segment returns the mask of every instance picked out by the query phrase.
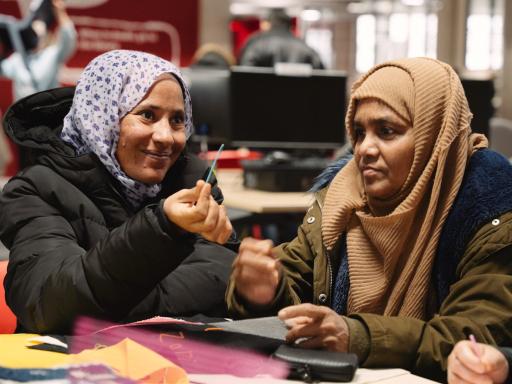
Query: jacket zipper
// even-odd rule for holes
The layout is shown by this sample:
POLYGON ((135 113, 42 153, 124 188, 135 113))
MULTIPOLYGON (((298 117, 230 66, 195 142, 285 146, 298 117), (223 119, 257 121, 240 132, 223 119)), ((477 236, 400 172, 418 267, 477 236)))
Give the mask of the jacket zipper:
MULTIPOLYGON (((333 274, 331 256, 331 252, 327 250, 322 240, 322 247, 325 255, 326 255, 329 274, 328 291, 328 303, 323 303, 329 305, 329 307, 331 306, 332 290, 333 278, 333 274)), ((320 208, 320 212, 322 210, 323 206, 322 202, 318 196, 318 194, 315 194, 315 197, 316 201, 320 208)))
POLYGON ((325 254, 326 254, 328 267, 329 275, 328 294, 329 307, 331 307, 332 289, 333 278, 333 274, 331 256, 331 252, 326 250, 325 246, 323 246, 325 254))

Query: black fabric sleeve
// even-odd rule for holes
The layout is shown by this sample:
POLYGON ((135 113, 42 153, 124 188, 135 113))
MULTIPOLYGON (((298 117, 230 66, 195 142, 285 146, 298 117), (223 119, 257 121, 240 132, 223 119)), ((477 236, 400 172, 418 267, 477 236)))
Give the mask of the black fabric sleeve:
MULTIPOLYGON (((224 291, 238 243, 234 232, 225 247, 211 243, 197 235, 184 232, 168 221, 158 203, 146 207, 128 219, 124 218, 114 225, 107 224, 104 213, 83 192, 48 168, 36 165, 9 182, 0 195, 0 238, 10 250, 8 271, 5 281, 7 303, 18 318, 18 330, 40 333, 70 333, 76 316, 87 316, 123 322, 133 316, 140 318, 163 314, 219 313, 224 311, 224 291)), ((215 184, 212 193, 218 202, 222 203, 222 194, 215 184)), ((109 205, 110 212, 119 210, 121 216, 125 214, 121 208, 109 205)))
POLYGON ((86 277, 97 300, 103 308, 108 308, 109 313, 116 319, 121 319, 139 302, 166 276, 180 264, 193 250, 193 244, 178 237, 172 237, 162 229, 152 207, 147 207, 119 227, 113 230, 91 250, 83 256, 83 263, 86 277))
POLYGON ((154 209, 153 210, 157 218, 158 222, 161 227, 167 234, 173 238, 176 238, 181 236, 185 236, 187 233, 171 221, 166 216, 163 208, 165 200, 163 198, 158 205, 149 206, 154 209))
POLYGON ((232 266, 236 253, 225 246, 213 243, 197 236, 191 253, 181 262, 179 266, 158 283, 157 287, 129 314, 129 319, 138 319, 142 317, 147 317, 146 313, 171 316, 190 316, 200 313, 212 317, 225 317, 227 312, 224 297, 232 266))
MULTIPOLYGON (((10 259, 5 284, 7 302, 17 317, 20 330, 41 333, 69 333, 76 317, 82 315, 113 320, 122 320, 158 286, 188 256, 195 253, 198 239, 194 237, 174 236, 162 227, 153 206, 146 207, 119 226, 109 231, 101 220, 103 216, 89 200, 80 198, 80 190, 67 190, 65 195, 52 180, 47 187, 50 192, 41 190, 27 178, 20 178, 8 183, 0 198, 0 238, 10 250, 10 259), (91 239, 100 239, 90 247, 86 245, 91 239), (71 209, 63 201, 66 197, 69 204, 77 204, 71 209)), ((231 258, 233 252, 219 246, 210 256, 221 249, 231 258)), ((231 264, 228 260, 225 270, 229 270, 231 264)), ((192 278, 187 288, 193 289, 192 278)), ((168 291, 161 290, 162 295, 168 291)))

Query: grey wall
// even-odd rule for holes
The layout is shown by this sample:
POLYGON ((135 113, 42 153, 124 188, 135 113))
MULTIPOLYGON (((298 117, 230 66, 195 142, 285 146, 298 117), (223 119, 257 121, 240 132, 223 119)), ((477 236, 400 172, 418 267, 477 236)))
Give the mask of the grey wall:
POLYGON ((505 31, 504 42, 504 64, 502 74, 501 106, 498 114, 502 117, 512 120, 512 1, 505 1, 505 12, 504 27, 505 31))
POLYGON ((200 25, 199 38, 199 46, 206 43, 216 43, 230 51, 232 50, 231 37, 229 27, 230 15, 229 10, 230 0, 200 0, 200 10, 199 21, 200 25))
POLYGON ((438 31, 437 52, 439 60, 443 61, 448 63, 458 70, 464 69, 465 31, 465 21, 467 0, 445 0, 442 8, 438 15, 438 31))

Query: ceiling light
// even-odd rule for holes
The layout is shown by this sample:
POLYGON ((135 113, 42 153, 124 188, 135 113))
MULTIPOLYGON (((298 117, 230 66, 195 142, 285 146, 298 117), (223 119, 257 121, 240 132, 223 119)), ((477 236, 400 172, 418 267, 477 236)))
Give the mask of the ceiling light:
POLYGON ((243 3, 238 3, 232 3, 230 6, 230 14, 235 15, 249 15, 253 14, 257 12, 257 7, 251 4, 243 3))
POLYGON ((352 2, 351 2, 346 6, 347 12, 356 14, 365 13, 369 13, 371 9, 368 3, 352 2))
POLYGON ((402 4, 406 5, 407 6, 420 6, 424 5, 424 0, 401 0, 402 4))
POLYGON ((306 9, 301 12, 301 18, 306 21, 313 22, 320 20, 321 16, 321 12, 319 10, 311 9, 306 9))
POLYGON ((383 14, 387 14, 392 12, 393 10, 393 3, 390 1, 386 1, 382 0, 374 3, 374 10, 378 13, 383 14))

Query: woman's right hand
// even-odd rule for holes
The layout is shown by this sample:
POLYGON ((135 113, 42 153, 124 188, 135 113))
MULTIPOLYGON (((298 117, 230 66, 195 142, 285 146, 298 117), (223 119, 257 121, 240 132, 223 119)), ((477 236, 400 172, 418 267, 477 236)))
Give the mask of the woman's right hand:
POLYGON ((233 264, 233 274, 235 281, 236 293, 252 304, 261 305, 267 305, 274 299, 280 279, 281 271, 281 264, 275 258, 272 252, 273 244, 271 240, 258 240, 251 238, 245 238, 241 243, 238 255, 233 264))
POLYGON ((181 228, 186 231, 199 234, 208 240, 222 244, 226 243, 232 232, 232 226, 225 209, 224 205, 219 205, 211 195, 211 185, 199 179, 194 188, 181 190, 166 198, 163 208, 168 219, 181 228))
POLYGON ((475 343, 465 340, 457 343, 448 358, 448 382, 452 384, 499 384, 504 383, 507 378, 509 367, 508 363, 504 355, 496 348, 487 344, 475 343))

